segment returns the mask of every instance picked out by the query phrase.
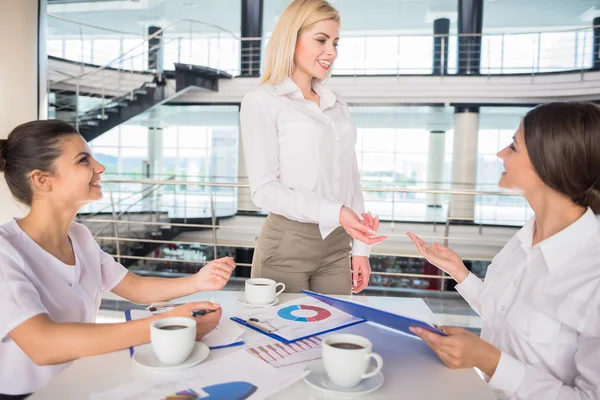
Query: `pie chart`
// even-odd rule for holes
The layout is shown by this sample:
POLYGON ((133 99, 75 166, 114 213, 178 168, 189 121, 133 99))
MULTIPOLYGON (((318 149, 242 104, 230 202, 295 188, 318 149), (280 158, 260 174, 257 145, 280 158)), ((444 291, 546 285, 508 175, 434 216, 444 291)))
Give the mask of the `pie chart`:
MULTIPOLYGON (((315 322, 320 321, 326 319, 331 316, 331 312, 323 308, 314 306, 306 305, 291 305, 283 308, 278 311, 278 316, 284 319, 299 322, 315 322), (298 316, 294 315, 294 312, 301 311, 310 311, 315 315, 305 316, 298 316)), ((303 312, 302 314, 307 314, 303 312)))

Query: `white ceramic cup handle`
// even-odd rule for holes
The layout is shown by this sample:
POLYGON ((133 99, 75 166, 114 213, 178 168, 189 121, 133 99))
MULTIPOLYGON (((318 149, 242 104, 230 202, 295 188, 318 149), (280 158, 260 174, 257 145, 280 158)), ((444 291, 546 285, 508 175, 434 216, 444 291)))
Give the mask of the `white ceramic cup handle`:
POLYGON ((280 295, 285 289, 285 284, 280 282, 278 283, 276 283, 276 288, 277 290, 277 286, 281 285, 283 287, 278 291, 276 293, 276 297, 280 295))
POLYGON ((375 353, 370 353, 364 357, 368 358, 372 358, 376 360, 376 365, 377 363, 376 369, 368 373, 366 373, 362 375, 362 379, 364 379, 372 377, 378 373, 381 369, 383 365, 383 361, 381 356, 379 354, 375 353))

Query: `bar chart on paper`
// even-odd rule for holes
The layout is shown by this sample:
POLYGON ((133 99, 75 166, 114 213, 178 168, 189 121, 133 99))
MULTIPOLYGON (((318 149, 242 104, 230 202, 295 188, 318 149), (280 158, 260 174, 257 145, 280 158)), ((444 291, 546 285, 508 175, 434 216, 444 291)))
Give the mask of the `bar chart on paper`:
POLYGON ((321 358, 321 338, 317 336, 303 339, 288 344, 277 341, 267 341, 252 345, 245 348, 249 353, 277 368, 279 368, 314 360, 321 358))

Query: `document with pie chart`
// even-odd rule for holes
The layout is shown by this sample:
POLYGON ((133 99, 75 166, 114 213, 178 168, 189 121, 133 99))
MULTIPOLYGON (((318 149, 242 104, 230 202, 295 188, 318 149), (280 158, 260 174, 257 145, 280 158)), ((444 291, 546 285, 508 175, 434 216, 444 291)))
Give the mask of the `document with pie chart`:
POLYGON ((358 318, 339 310, 311 297, 306 296, 274 307, 257 309, 253 309, 238 317, 232 317, 231 319, 248 327, 283 342, 287 343, 339 329, 365 321, 364 319, 358 318), (250 319, 263 328, 262 330, 248 324, 250 319), (267 331, 271 331, 270 335, 267 331))

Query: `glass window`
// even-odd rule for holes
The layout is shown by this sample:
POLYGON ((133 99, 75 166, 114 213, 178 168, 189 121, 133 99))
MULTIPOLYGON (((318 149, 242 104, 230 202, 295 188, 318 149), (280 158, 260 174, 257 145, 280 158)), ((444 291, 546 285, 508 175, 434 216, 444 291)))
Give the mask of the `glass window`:
POLYGON ((119 127, 116 127, 103 134, 102 134, 89 143, 95 148, 97 146, 108 146, 119 147, 119 134, 120 130, 119 127))
POLYGON ((123 49, 123 68, 130 70, 147 70, 147 60, 146 45, 142 39, 123 39, 122 43, 123 49))
POLYGON ((542 33, 540 36, 539 61, 539 71, 542 72, 562 70, 568 70, 576 68, 577 32, 557 32, 555 33, 542 33))
POLYGON ((119 149, 115 147, 99 147, 94 146, 92 149, 94 158, 101 164, 106 168, 106 174, 119 174, 119 149))
POLYGON ((101 40, 93 40, 93 63, 97 65, 105 65, 115 60, 117 60, 115 63, 110 66, 116 68, 120 67, 122 61, 118 59, 122 53, 121 48, 121 43, 120 39, 103 39, 101 40))
POLYGON ((430 74, 432 70, 433 64, 432 50, 433 48, 433 36, 407 36, 399 38, 399 67, 402 74, 430 74))
POLYGON ((64 40, 64 58, 75 61, 82 61, 88 63, 92 63, 92 40, 87 39, 81 40, 74 39, 64 40))
POLYGON ((210 136, 209 132, 207 127, 193 126, 180 126, 179 129, 179 137, 178 144, 180 149, 199 148, 205 148, 209 146, 210 136))
POLYGON ((511 34, 509 35, 504 35, 503 60, 503 73, 530 73, 535 70, 537 64, 538 38, 538 34, 511 34))
POLYGON ((147 151, 148 143, 148 132, 147 128, 143 126, 127 125, 123 125, 121 128, 121 146, 126 147, 143 147, 147 148, 143 151, 147 151))
POLYGON ((63 49, 64 41, 62 40, 48 40, 47 43, 47 51, 49 56, 59 57, 60 58, 64 58, 64 47, 63 49))
POLYGON ((180 55, 181 38, 177 37, 164 37, 164 45, 163 68, 166 70, 175 70, 175 63, 180 63, 181 61, 180 55))

